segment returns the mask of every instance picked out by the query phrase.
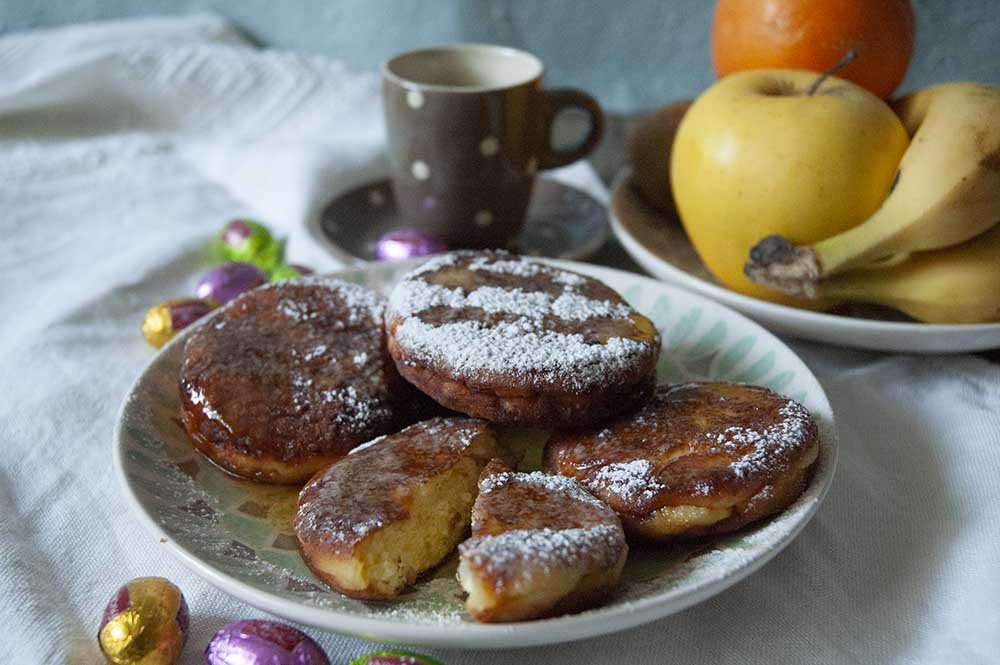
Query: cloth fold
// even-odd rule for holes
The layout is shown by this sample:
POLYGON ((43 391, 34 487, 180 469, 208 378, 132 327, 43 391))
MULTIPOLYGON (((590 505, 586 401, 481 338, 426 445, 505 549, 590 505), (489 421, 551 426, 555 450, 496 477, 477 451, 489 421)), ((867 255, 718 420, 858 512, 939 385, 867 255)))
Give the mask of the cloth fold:
MULTIPOLYGON (((102 663, 94 638, 102 607, 116 588, 130 577, 162 574, 181 585, 192 608, 191 638, 181 663, 198 663, 209 637, 227 622, 263 614, 211 587, 165 554, 131 515, 111 472, 111 437, 119 402, 151 355, 137 329, 149 305, 191 291, 205 264, 204 245, 224 221, 241 214, 259 218, 287 237, 289 259, 326 271, 339 265, 308 233, 306 223, 331 195, 385 172, 377 75, 351 72, 335 61, 253 48, 220 17, 197 15, 77 26, 0 38, 0 309, 5 314, 0 343, 0 372, 10 387, 0 409, 0 628, 10 663, 102 663)), ((828 501, 800 537, 764 569, 732 589, 674 617, 623 633, 566 645, 505 652, 428 652, 447 663, 592 662, 777 662, 988 663, 1000 658, 1000 535, 996 518, 1000 494, 1000 368, 978 359, 881 356, 795 342, 828 391, 841 430, 841 465, 828 501)), ((310 630, 338 664, 376 648, 372 643, 310 630)), ((592 170, 582 163, 553 174, 607 198, 592 170)))

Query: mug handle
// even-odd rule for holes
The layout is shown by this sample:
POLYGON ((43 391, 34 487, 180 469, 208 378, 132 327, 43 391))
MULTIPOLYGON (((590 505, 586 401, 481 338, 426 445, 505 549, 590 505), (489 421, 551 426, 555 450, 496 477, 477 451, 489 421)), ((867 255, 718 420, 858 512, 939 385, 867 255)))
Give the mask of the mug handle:
POLYGON ((592 152, 602 137, 604 124, 603 112, 597 101, 590 95, 582 91, 569 88, 559 88, 544 91, 545 98, 544 107, 544 129, 545 143, 540 159, 540 168, 549 169, 567 165, 580 159, 592 152), (576 108, 584 111, 590 117, 590 129, 586 137, 575 147, 563 150, 557 150, 551 147, 551 136, 554 120, 562 110, 576 108))

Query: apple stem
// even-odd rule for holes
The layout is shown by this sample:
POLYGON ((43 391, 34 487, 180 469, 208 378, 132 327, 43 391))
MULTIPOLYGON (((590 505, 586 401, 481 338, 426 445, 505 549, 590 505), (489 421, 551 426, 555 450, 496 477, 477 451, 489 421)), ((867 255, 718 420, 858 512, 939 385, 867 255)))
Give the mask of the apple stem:
POLYGON ((844 56, 834 65, 823 72, 812 85, 807 92, 807 97, 816 93, 826 79, 841 69, 855 60, 858 56, 856 49, 850 48, 844 56))

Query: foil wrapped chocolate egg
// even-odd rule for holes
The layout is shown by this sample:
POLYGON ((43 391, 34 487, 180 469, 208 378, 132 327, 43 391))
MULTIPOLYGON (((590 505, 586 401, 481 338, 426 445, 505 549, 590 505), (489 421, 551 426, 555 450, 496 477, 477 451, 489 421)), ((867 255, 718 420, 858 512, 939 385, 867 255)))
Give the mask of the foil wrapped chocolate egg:
POLYGON ((298 264, 281 264, 274 269, 270 274, 270 280, 272 283, 300 277, 313 274, 313 270, 305 266, 298 264))
POLYGON ((105 608, 98 633, 98 641, 102 653, 108 662, 117 665, 172 665, 179 657, 187 638, 189 623, 189 610, 182 593, 173 583, 161 577, 144 577, 131 580, 118 591, 105 608))
POLYGON ((282 263, 285 242, 273 236, 269 229, 260 223, 245 219, 237 219, 229 222, 222 228, 217 241, 218 254, 225 260, 252 264, 265 271, 270 271, 282 263))
POLYGON ((384 650, 363 655, 351 661, 350 665, 442 665, 437 661, 426 656, 405 652, 384 650))
POLYGON ((216 633, 205 650, 205 660, 208 665, 329 665, 329 660, 319 645, 304 633, 288 625, 265 620, 244 620, 227 625, 216 633))
POLYGON ((207 272, 199 282, 196 288, 196 295, 200 298, 212 298, 220 303, 224 304, 245 292, 264 284, 267 280, 265 273, 257 267, 248 263, 230 262, 216 267, 207 272))
POLYGON ((219 306, 218 302, 211 298, 183 298, 168 300, 149 309, 146 314, 141 327, 143 336, 154 348, 160 348, 177 333, 212 310, 219 306))
POLYGON ((432 235, 415 228, 403 228, 390 231, 384 234, 376 241, 375 256, 378 261, 393 261, 426 256, 447 251, 448 248, 446 244, 432 235))

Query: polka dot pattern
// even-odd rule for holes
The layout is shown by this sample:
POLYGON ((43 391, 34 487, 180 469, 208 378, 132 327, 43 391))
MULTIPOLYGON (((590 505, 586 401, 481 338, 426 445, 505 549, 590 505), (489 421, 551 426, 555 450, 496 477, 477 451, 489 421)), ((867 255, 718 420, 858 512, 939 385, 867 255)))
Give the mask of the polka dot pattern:
POLYGON ((420 90, 413 89, 408 91, 406 95, 406 102, 409 107, 415 110, 421 109, 425 103, 425 98, 423 94, 420 90))
POLYGON ((493 214, 487 210, 480 210, 475 214, 474 221, 477 226, 482 227, 489 226, 494 221, 493 214))
POLYGON ((424 161, 418 160, 411 164, 411 172, 414 178, 421 181, 427 180, 430 176, 430 170, 427 164, 424 161))
POLYGON ((480 142, 479 147, 481 154, 486 157, 491 157, 497 154, 499 150, 499 140, 493 136, 488 136, 480 142))

